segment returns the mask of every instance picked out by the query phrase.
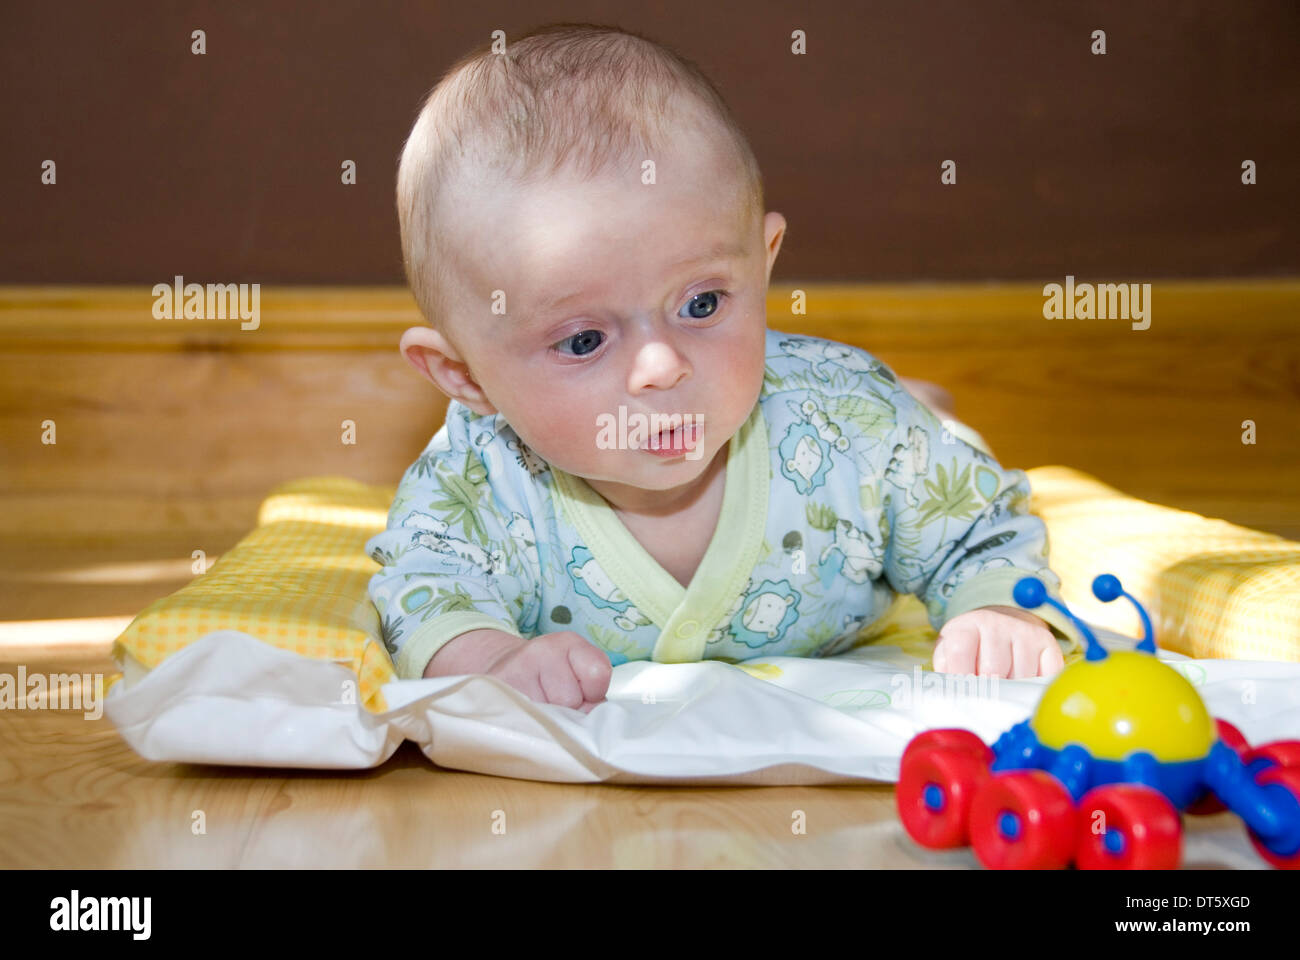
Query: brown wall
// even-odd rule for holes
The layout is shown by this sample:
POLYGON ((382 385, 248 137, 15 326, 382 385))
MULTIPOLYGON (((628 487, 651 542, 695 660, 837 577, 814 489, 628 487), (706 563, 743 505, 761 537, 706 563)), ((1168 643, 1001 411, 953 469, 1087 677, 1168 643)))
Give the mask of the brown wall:
POLYGON ((611 22, 658 37, 702 65, 718 82, 748 131, 766 175, 770 207, 786 214, 790 229, 773 278, 818 280, 1109 279, 1293 274, 1300 261, 1300 5, 1293 1, 1032 2, 702 3, 685 0, 648 4, 313 2, 205 3, 183 0, 42 2, 7 3, 0 35, 0 182, 3 186, 0 283, 156 283, 180 273, 193 282, 402 283, 393 187, 396 161, 420 98, 455 58, 499 28, 514 36, 552 19, 611 22), (339 184, 340 163, 349 158, 358 164, 358 185, 339 184), (1258 164, 1258 185, 1240 184, 1240 163, 1249 158, 1258 164), (940 185, 939 164, 958 161, 958 185, 940 185), (790 32, 806 30, 809 54, 790 55, 790 32), (1090 55, 1090 31, 1106 30, 1108 54, 1090 55), (58 185, 40 184, 41 162, 57 161, 58 185), (207 55, 189 53, 194 28, 207 31, 207 55))

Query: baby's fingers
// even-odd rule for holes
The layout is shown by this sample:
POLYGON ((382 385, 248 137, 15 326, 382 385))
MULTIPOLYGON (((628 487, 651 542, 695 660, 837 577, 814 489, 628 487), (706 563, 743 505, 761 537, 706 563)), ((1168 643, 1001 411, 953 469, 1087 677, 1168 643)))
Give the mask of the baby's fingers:
POLYGON ((933 658, 933 667, 935 671, 953 674, 970 674, 975 672, 976 661, 979 644, 979 636, 978 631, 960 626, 945 628, 937 642, 933 658))
MULTIPOLYGON (((1044 655, 1048 652, 1042 635, 1043 631, 1035 629, 1031 632, 1017 632, 1011 640, 1012 663, 1011 672, 1005 675, 1013 678, 1025 678, 1039 676, 1044 655)), ((1052 649, 1057 649, 1054 640, 1050 645, 1052 649)))
POLYGON ((568 649, 568 662, 578 682, 583 702, 593 705, 603 700, 608 690, 612 672, 612 668, 607 653, 586 641, 568 649))
POLYGON ((538 680, 546 702, 577 709, 585 702, 581 687, 566 657, 562 654, 557 657, 550 657, 540 667, 538 680))
POLYGON ((1039 675, 1046 677, 1052 676, 1064 669, 1064 657, 1054 636, 1040 654, 1038 663, 1039 675))
POLYGON ((1009 677, 1013 669, 1013 645, 1005 636, 986 630, 981 636, 979 643, 978 666, 975 672, 981 676, 1009 677))

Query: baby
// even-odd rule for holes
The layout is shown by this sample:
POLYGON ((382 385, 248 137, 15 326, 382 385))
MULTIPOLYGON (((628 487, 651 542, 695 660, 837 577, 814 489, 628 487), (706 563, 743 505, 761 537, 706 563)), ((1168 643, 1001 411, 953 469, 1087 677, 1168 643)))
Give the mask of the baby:
POLYGON ((694 65, 650 40, 612 28, 567 24, 536 30, 497 52, 486 46, 457 62, 424 102, 401 156, 397 195, 407 278, 428 325, 406 330, 399 346, 406 359, 450 398, 445 423, 401 480, 385 529, 365 545, 381 568, 369 585, 400 678, 491 673, 536 700, 589 711, 606 695, 612 666, 631 660, 737 662, 761 655, 824 656, 845 651, 905 593, 922 598, 937 636, 934 669, 1006 677, 1050 676, 1080 644, 1072 623, 1045 605, 1037 616, 1014 605, 1015 581, 1036 574, 1059 600, 1059 579, 1047 566, 1047 530, 1029 511, 1025 473, 1001 468, 976 433, 919 403, 888 366, 857 347, 767 329, 766 289, 787 225, 781 213, 765 212, 761 174, 745 137, 717 91, 694 65))

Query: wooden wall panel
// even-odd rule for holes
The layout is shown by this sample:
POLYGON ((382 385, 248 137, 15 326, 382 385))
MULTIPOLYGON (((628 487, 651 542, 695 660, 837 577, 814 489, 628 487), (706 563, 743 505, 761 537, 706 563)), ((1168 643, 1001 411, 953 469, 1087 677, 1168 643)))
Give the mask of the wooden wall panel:
MULTIPOLYGON (((257 505, 275 483, 299 476, 337 473, 374 483, 395 484, 441 423, 447 400, 403 360, 395 347, 403 329, 421 320, 403 289, 263 289, 261 329, 241 332, 236 321, 153 320, 147 288, 76 288, 0 288, 0 530, 17 537, 109 535, 184 529, 225 535, 252 527, 257 505), (42 420, 56 421, 58 445, 40 444, 42 420), (356 421, 357 445, 340 442, 343 420, 356 421)), ((809 315, 791 316, 791 285, 772 286, 768 303, 769 327, 850 342, 877 355, 904 376, 938 382, 953 394, 957 416, 985 435, 1004 465, 1025 468, 1059 462, 1086 471, 1131 494, 1300 539, 1300 325, 1300 283, 1157 283, 1150 330, 1132 331, 1128 321, 1043 320, 1041 289, 1022 285, 857 287, 805 284, 809 315), (1244 420, 1256 421, 1258 443, 1240 443, 1244 420)))

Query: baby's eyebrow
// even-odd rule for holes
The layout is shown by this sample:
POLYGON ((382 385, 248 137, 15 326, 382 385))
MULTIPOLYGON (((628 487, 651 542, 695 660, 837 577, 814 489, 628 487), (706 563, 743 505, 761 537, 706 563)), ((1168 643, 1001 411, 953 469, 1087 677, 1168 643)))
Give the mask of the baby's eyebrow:
POLYGON ((698 256, 689 257, 670 265, 669 269, 677 269, 692 265, 726 259, 733 259, 743 257, 746 251, 743 246, 738 244, 733 240, 726 240, 718 243, 713 248, 698 256))
MULTIPOLYGON (((747 251, 733 240, 721 241, 706 252, 688 257, 669 265, 668 270, 677 270, 690 266, 743 257, 747 251)), ((577 290, 568 293, 546 298, 534 305, 530 311, 531 318, 536 318, 557 308, 568 302, 581 296, 585 291, 577 290)))

